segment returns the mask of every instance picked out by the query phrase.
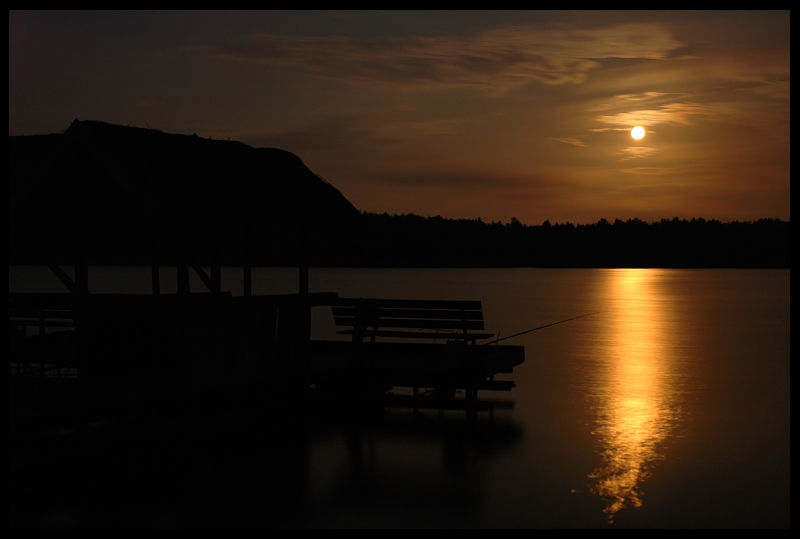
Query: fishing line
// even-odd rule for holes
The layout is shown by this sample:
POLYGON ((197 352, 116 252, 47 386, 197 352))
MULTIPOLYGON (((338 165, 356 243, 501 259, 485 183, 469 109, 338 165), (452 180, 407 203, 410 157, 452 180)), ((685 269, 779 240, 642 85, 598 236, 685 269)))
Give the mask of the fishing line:
POLYGON ((592 314, 598 314, 600 312, 598 311, 570 318, 549 324, 541 326, 518 333, 506 337, 500 338, 498 332, 498 339, 483 344, 481 345, 495 344, 501 341, 507 340, 517 336, 523 335, 537 330, 556 325, 573 320, 581 318, 588 316, 592 314))

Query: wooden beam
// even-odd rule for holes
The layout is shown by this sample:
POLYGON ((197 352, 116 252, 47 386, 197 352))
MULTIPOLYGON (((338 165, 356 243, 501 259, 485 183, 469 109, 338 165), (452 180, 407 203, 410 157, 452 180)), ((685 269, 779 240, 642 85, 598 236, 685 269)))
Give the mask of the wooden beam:
POLYGON ((214 263, 210 268, 211 276, 210 281, 211 285, 210 290, 212 292, 217 293, 221 292, 221 268, 218 263, 214 263))
POLYGON ((248 264, 243 266, 243 285, 244 289, 243 293, 246 298, 252 296, 252 267, 248 264))
POLYGON ((301 265, 299 268, 299 293, 303 295, 308 295, 309 291, 309 269, 307 265, 301 265))
POLYGON ((151 254, 151 273, 152 291, 153 295, 160 295, 160 290, 159 255, 159 251, 155 234, 151 232, 150 246, 151 254))
POLYGON ((192 265, 192 267, 197 274, 205 285, 209 291, 213 292, 212 280, 199 265, 192 265))
POLYGON ((246 298, 252 296, 252 269, 251 265, 252 261, 251 254, 252 230, 250 222, 246 217, 243 223, 244 227, 242 235, 243 245, 243 294, 246 298))
POLYGON ((88 293, 89 289, 88 284, 87 240, 87 224, 80 221, 75 230, 75 236, 74 255, 75 259, 74 266, 74 281, 76 288, 76 292, 81 293, 88 293))
POLYGON ((190 290, 189 273, 189 266, 182 262, 177 265, 177 290, 178 294, 189 294, 190 290))
POLYGON ((220 244, 219 229, 217 228, 211 240, 210 259, 210 284, 209 291, 213 293, 221 293, 221 274, 220 251, 220 244))
POLYGON ((69 275, 61 269, 59 265, 53 264, 48 264, 48 267, 64 285, 68 288, 69 292, 74 293, 78 291, 77 285, 69 275))
POLYGON ((160 282, 159 267, 156 263, 152 263, 151 268, 152 292, 155 296, 160 294, 160 282))
POLYGON ((340 298, 337 305, 342 306, 358 306, 364 304, 365 300, 375 302, 369 307, 384 308, 395 308, 402 309, 406 308, 417 309, 449 309, 482 310, 482 306, 481 301, 447 300, 419 300, 385 299, 350 298, 340 298))
POLYGON ((75 285, 78 292, 84 293, 88 293, 89 289, 88 284, 88 266, 85 261, 81 261, 75 265, 75 285))

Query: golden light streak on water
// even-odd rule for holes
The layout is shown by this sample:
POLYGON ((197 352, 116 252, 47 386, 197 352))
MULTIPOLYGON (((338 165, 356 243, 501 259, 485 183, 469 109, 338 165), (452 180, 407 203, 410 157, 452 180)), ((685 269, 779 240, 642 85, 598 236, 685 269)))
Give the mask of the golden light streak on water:
POLYGON ((596 480, 592 491, 609 501, 605 510, 611 523, 619 511, 626 507, 642 507, 641 484, 649 477, 654 463, 663 458, 658 447, 674 428, 679 417, 676 381, 672 367, 672 340, 676 336, 669 331, 675 324, 672 302, 660 290, 658 285, 664 270, 640 269, 612 270, 599 291, 605 313, 612 318, 611 333, 597 351, 598 371, 590 390, 596 416, 596 427, 593 432, 602 447, 603 464, 590 473, 589 477, 596 480))

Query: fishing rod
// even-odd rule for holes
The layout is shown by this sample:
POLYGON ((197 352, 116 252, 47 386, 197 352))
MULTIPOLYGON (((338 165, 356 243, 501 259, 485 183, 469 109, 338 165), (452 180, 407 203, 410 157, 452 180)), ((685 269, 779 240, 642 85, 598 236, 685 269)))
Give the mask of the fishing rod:
POLYGON ((481 345, 495 344, 499 342, 532 332, 537 330, 556 325, 573 320, 581 318, 588 316, 592 314, 597 314, 600 312, 593 312, 582 315, 570 318, 549 324, 541 326, 518 333, 506 337, 500 338, 490 342, 484 343, 481 345))

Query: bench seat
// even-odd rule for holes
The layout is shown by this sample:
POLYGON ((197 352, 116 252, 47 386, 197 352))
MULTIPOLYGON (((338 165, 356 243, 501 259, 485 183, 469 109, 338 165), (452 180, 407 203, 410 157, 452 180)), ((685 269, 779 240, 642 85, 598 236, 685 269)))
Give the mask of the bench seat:
POLYGON ((374 342, 376 338, 411 339, 421 339, 453 341, 475 344, 477 340, 490 339, 495 334, 485 333, 481 301, 445 300, 409 300, 358 298, 340 298, 333 307, 334 323, 338 326, 348 328, 338 331, 339 334, 352 335, 354 342, 363 342, 364 338, 374 342))
MULTIPOLYGON (((363 337, 410 338, 418 339, 449 340, 464 340, 464 334, 451 333, 414 332, 409 332, 381 330, 368 330, 363 332, 363 337)), ((468 340, 476 339, 481 340, 488 339, 494 337, 494 333, 467 333, 468 340)), ((355 334, 355 329, 337 331, 338 334, 351 335, 355 334)))

